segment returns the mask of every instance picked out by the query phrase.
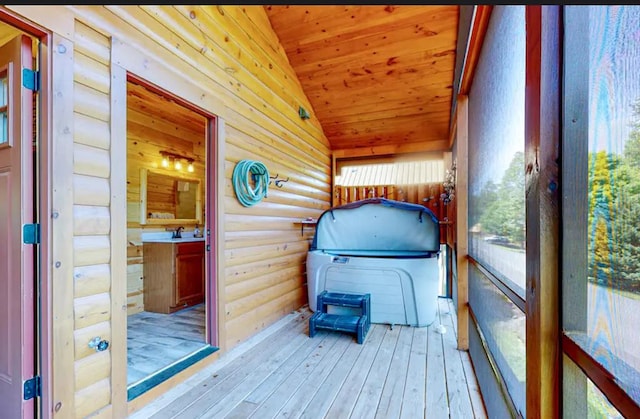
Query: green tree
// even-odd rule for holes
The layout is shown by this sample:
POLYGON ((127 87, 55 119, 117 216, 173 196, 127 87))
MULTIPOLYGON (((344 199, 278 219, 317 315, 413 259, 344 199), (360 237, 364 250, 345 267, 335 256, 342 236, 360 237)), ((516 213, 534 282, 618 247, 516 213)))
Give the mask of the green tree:
POLYGON ((524 152, 518 151, 514 155, 497 188, 494 199, 488 203, 485 210, 480 218, 480 222, 484 231, 489 233, 508 237, 513 242, 520 243, 524 242, 525 236, 525 185, 524 162, 524 152))
POLYGON ((589 198, 588 221, 590 237, 588 245, 589 254, 588 275, 590 280, 611 287, 640 293, 640 101, 633 106, 634 116, 629 137, 626 141, 623 154, 619 155, 602 151, 589 154, 589 198))
POLYGON ((589 196, 588 221, 590 236, 588 247, 589 256, 588 269, 588 275, 590 279, 604 285, 610 285, 613 277, 611 258, 614 254, 613 246, 615 242, 611 220, 614 205, 615 185, 613 173, 618 161, 612 154, 602 151, 598 152, 589 154, 589 196))
POLYGON ((474 198, 473 204, 470 208, 470 227, 481 221, 489 206, 498 199, 498 186, 492 180, 488 180, 483 186, 478 196, 474 198))
POLYGON ((614 202, 613 228, 615 233, 615 280, 613 286, 623 289, 640 293, 640 100, 633 107, 634 119, 629 137, 625 144, 623 156, 614 174, 617 191, 614 202))

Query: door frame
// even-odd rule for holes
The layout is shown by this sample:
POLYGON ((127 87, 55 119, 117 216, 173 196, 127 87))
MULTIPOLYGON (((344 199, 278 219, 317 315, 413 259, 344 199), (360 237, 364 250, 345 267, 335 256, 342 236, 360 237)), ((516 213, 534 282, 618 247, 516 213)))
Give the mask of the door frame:
POLYGON ((217 201, 217 195, 218 187, 217 182, 218 165, 217 158, 218 126, 220 122, 218 116, 193 104, 167 88, 156 85, 150 81, 126 69, 126 81, 135 83, 158 95, 174 101, 179 105, 206 118, 207 122, 205 126, 205 214, 203 223, 205 239, 205 299, 206 313, 205 322, 207 343, 216 348, 219 344, 218 303, 217 299, 218 273, 216 269, 218 241, 215 234, 209 233, 217 231, 218 210, 217 206, 213 206, 217 201))
POLYGON ((37 69, 40 73, 40 82, 38 100, 34 115, 38 126, 37 133, 38 151, 34 168, 33 187, 38 197, 38 202, 34 216, 34 222, 40 224, 40 244, 34 250, 34 259, 36 267, 33 275, 40 280, 34 290, 36 294, 34 305, 34 320, 38 326, 34 326, 34 356, 36 363, 35 374, 41 377, 41 393, 40 400, 36 399, 36 410, 41 418, 48 418, 52 416, 52 334, 51 273, 50 269, 51 251, 51 232, 49 220, 51 212, 51 152, 52 148, 51 113, 51 62, 50 47, 52 40, 52 33, 4 7, 0 7, 0 22, 10 25, 39 40, 38 55, 36 59, 37 69))

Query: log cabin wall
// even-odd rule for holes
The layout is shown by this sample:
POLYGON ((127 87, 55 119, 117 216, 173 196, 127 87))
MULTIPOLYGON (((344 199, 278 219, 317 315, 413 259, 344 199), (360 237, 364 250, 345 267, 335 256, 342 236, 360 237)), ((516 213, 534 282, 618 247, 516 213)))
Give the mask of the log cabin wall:
MULTIPOLYGON (((143 258, 142 232, 161 232, 168 228, 177 228, 177 224, 140 225, 140 169, 144 168, 161 171, 168 176, 177 175, 173 168, 162 169, 160 151, 165 150, 184 156, 193 158, 194 173, 187 173, 185 167, 177 174, 199 180, 203 192, 205 183, 205 156, 206 118, 150 91, 142 86, 128 81, 127 86, 127 308, 128 315, 143 311, 143 258)), ((153 199, 149 192, 148 211, 170 211, 161 204, 172 205, 175 200, 173 185, 167 185, 169 189, 157 192, 162 199, 153 199)), ((181 224, 187 230, 193 230, 194 224, 181 224)))
MULTIPOLYGON (((53 89, 58 98, 73 93, 73 115, 59 111, 55 123, 67 130, 54 133, 54 142, 68 131, 73 132, 73 168, 52 163, 53 173, 68 173, 73 180, 67 187, 73 198, 73 238, 62 229, 53 233, 53 244, 73 265, 73 284, 52 283, 52 287, 72 287, 71 304, 53 300, 57 315, 53 318, 53 401, 56 417, 126 417, 126 254, 126 218, 117 205, 125 205, 126 187, 124 176, 126 152, 125 115, 119 106, 127 83, 119 68, 128 70, 209 112, 224 121, 217 163, 224 179, 208 179, 220 187, 216 224, 223 233, 219 246, 217 289, 220 301, 218 341, 222 353, 306 303, 304 268, 310 230, 301 235, 299 219, 318 216, 331 205, 329 144, 261 6, 55 6, 47 7, 9 6, 12 10, 53 31, 56 41, 53 71, 53 89), (271 186, 268 197, 255 207, 245 208, 236 200, 231 181, 232 169, 240 159, 262 160, 271 173, 290 180, 280 188, 271 186), (86 345, 96 335, 112 342, 107 351, 97 352, 86 345), (62 82, 56 80, 56 68, 65 68, 73 67, 73 78, 58 73, 62 82), (303 120, 297 115, 299 105, 310 111, 311 119, 303 120)), ((66 295, 60 288, 52 295, 66 295)))
POLYGON ((109 39, 80 22, 76 22, 74 44, 74 110, 73 183, 74 225, 73 229, 74 293, 73 317, 74 323, 75 393, 74 397, 75 417, 83 417, 110 404, 111 396, 111 351, 95 352, 86 343, 96 335, 111 341, 112 324, 111 319, 111 285, 112 275, 110 263, 111 250, 110 235, 110 185, 109 181, 111 170, 123 170, 112 166, 109 153, 110 143, 110 96, 109 39))

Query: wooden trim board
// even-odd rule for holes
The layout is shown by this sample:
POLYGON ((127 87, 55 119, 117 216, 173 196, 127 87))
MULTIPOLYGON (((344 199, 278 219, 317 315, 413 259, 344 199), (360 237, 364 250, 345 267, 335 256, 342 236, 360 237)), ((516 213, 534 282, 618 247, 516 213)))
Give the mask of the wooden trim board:
POLYGON ((121 275, 127 271, 127 256, 126 251, 127 245, 126 180, 126 170, 115 170, 114 162, 126 161, 127 145, 126 141, 127 129, 126 103, 127 99, 126 71, 121 67, 112 63, 111 68, 111 119, 110 126, 111 130, 110 153, 111 166, 110 177, 110 216, 111 226, 110 231, 111 253, 111 390, 111 401, 114 417, 124 417, 127 413, 126 403, 127 397, 127 286, 126 275, 121 275))
POLYGON ((52 302, 52 360, 53 372, 52 383, 53 395, 52 402, 53 414, 62 417, 75 417, 75 395, 74 380, 70 379, 70 372, 74 371, 74 261, 73 246, 69 246, 69 238, 73 237, 73 197, 74 97, 74 46, 72 42, 54 33, 53 37, 52 74, 53 93, 51 97, 53 141, 51 175, 51 203, 53 220, 51 224, 51 254, 53 269, 51 277, 52 289, 51 296, 52 302))
POLYGON ((457 124, 456 155, 457 167, 456 190, 456 224, 456 237, 457 279, 457 294, 458 350, 468 350, 469 346, 468 327, 469 322, 468 303, 468 186, 468 95, 459 95, 457 101, 457 124))
POLYGON ((474 14, 470 38, 466 53, 466 59, 463 65, 463 72, 459 92, 460 94, 467 95, 470 90, 484 40, 493 7, 492 5, 477 6, 474 14))
POLYGON ((555 418, 560 416, 559 406, 561 398, 559 301, 560 200, 559 183, 560 113, 561 36, 560 29, 561 22, 559 6, 526 6, 526 81, 525 104, 525 167, 526 213, 526 376, 526 416, 535 417, 555 418))

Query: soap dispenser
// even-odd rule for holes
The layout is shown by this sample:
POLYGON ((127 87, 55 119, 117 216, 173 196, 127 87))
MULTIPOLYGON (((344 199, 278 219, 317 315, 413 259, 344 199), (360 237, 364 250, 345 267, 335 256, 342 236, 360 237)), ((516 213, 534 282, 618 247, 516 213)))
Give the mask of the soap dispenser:
POLYGON ((196 223, 194 230, 194 237, 201 237, 201 233, 198 225, 196 223))

